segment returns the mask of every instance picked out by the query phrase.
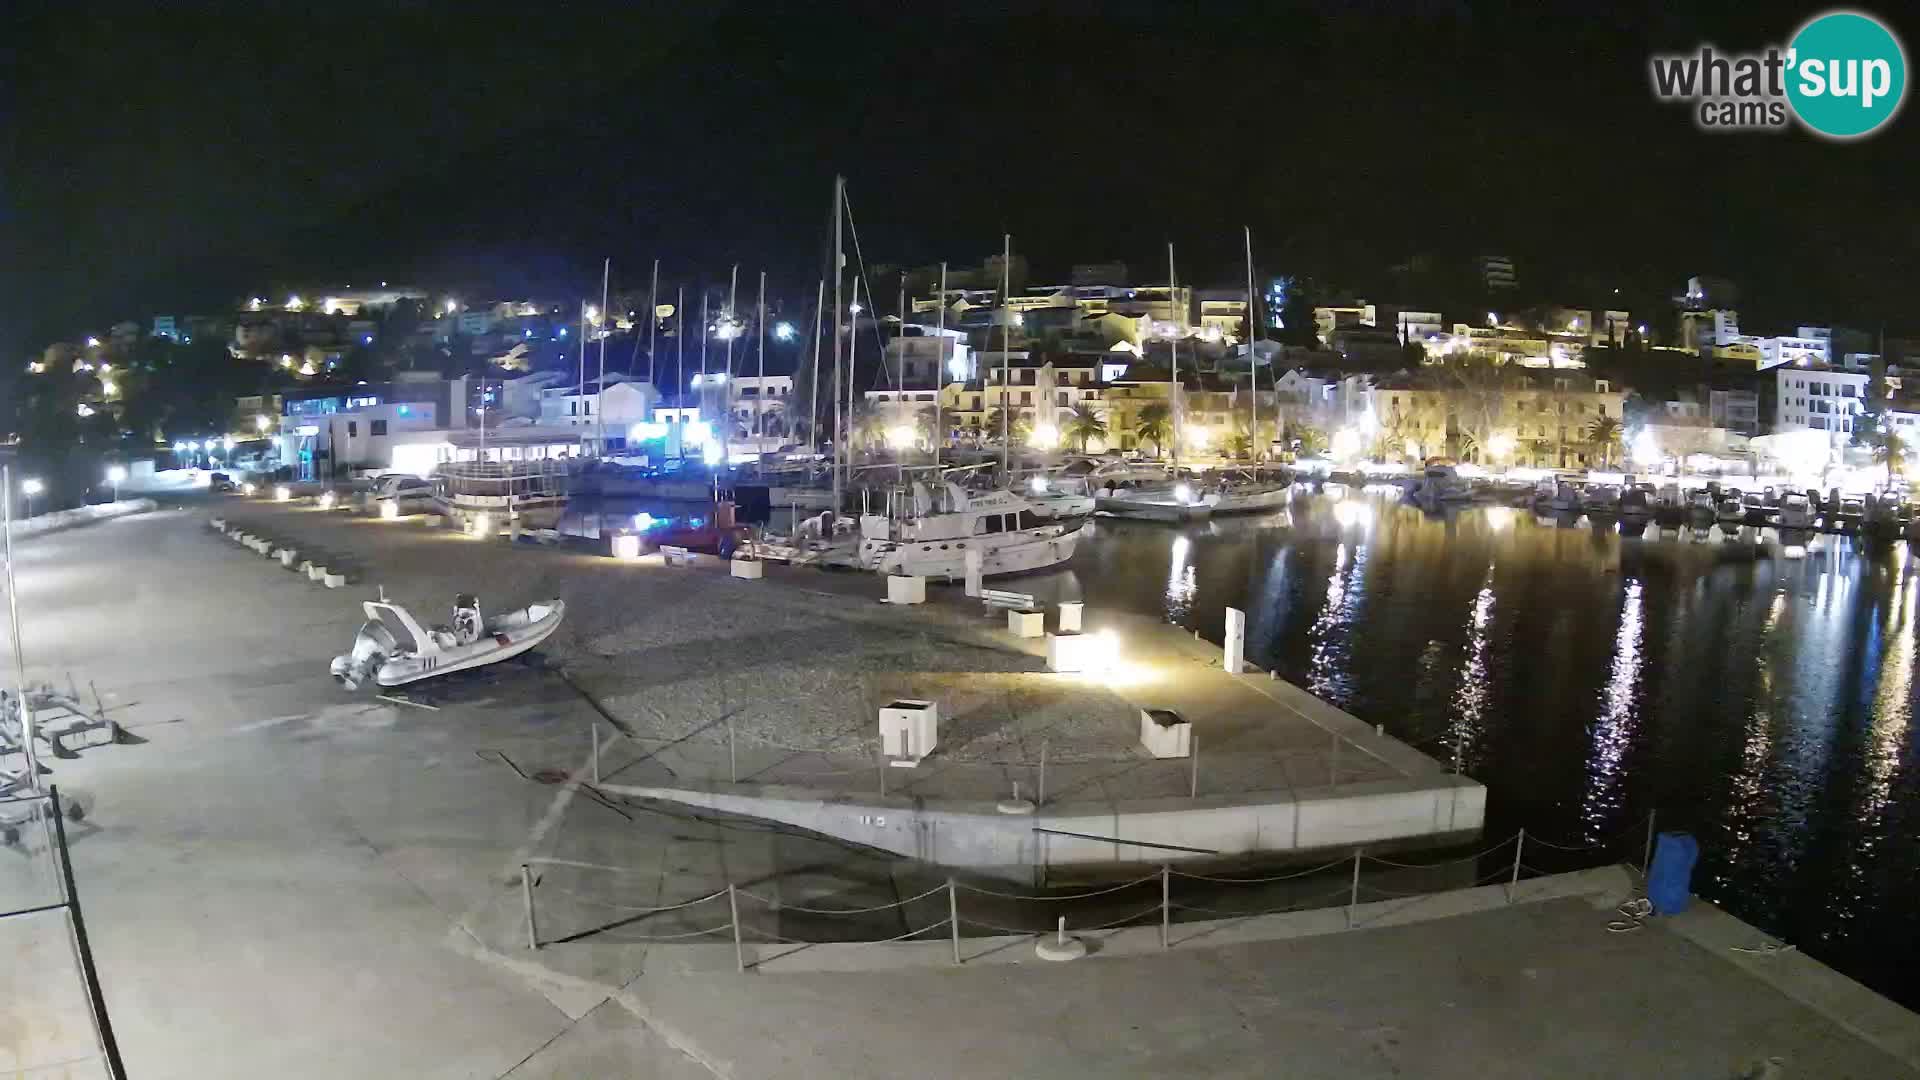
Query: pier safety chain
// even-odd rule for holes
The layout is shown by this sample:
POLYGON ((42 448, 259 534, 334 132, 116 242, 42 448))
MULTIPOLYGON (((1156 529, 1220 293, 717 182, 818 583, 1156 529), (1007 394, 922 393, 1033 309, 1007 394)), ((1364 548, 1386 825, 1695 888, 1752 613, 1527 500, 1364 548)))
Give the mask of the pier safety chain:
POLYGON ((948 878, 945 882, 894 902, 846 908, 793 904, 734 885, 676 903, 642 906, 601 899, 547 881, 532 868, 595 874, 640 874, 648 871, 552 857, 531 857, 523 863, 521 879, 529 950, 542 947, 535 909, 535 891, 632 917, 545 940, 554 941, 604 940, 617 943, 667 943, 730 934, 735 944, 738 970, 750 968, 745 948, 748 942, 801 946, 825 944, 885 944, 921 939, 944 929, 949 935, 955 964, 964 963, 960 944, 962 926, 997 934, 1033 937, 1055 932, 1057 925, 1043 928, 1007 926, 962 911, 962 893, 1021 903, 1061 903, 1091 900, 1158 883, 1161 893, 1158 902, 1129 914, 1073 929, 1094 932, 1141 924, 1159 915, 1163 949, 1174 945, 1170 931, 1174 912, 1211 919, 1236 920, 1313 910, 1337 910, 1344 906, 1349 927, 1363 925, 1378 919, 1356 919, 1355 910, 1362 903, 1403 900, 1393 913, 1450 891, 1506 883, 1511 904, 1520 879, 1552 873, 1528 863, 1522 857, 1530 844, 1562 852, 1603 851, 1645 828, 1650 851, 1654 814, 1598 843, 1567 844, 1546 840, 1523 831, 1472 854, 1428 863, 1405 862, 1369 855, 1357 848, 1350 856, 1287 873, 1254 877, 1233 877, 1192 873, 1164 865, 1154 873, 1110 886, 1067 893, 1040 894, 1000 891, 948 878), (748 900, 775 914, 793 913, 827 918, 868 916, 942 898, 948 902, 946 917, 886 938, 816 941, 778 934, 743 919, 739 902, 748 900), (1216 886, 1267 885, 1327 874, 1343 867, 1351 868, 1347 882, 1336 890, 1300 898, 1279 906, 1243 910, 1177 901, 1171 888, 1175 878, 1216 886), (1399 871, 1446 869, 1498 856, 1501 865, 1465 884, 1451 883, 1438 889, 1406 891, 1386 888, 1362 880, 1361 870, 1369 863, 1399 871), (682 932, 642 935, 627 932, 632 922, 696 908, 724 899, 728 906, 726 922, 682 932), (1512 847, 1510 860, 1501 854, 1512 847))

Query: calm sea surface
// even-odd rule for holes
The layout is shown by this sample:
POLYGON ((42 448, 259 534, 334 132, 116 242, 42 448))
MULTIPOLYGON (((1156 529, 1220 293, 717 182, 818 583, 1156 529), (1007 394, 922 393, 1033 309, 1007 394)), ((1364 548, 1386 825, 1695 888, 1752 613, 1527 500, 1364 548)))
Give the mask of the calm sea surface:
POLYGON ((1702 846, 1695 891, 1906 1004, 1919 1004, 1920 771, 1912 729, 1919 560, 1902 544, 1761 529, 1657 530, 1626 538, 1609 524, 1486 506, 1436 516, 1386 497, 1310 495, 1299 489, 1289 512, 1182 527, 1096 519, 1067 572, 1022 579, 1045 593, 1156 614, 1219 642, 1227 605, 1247 611, 1248 657, 1485 783, 1490 791, 1487 837, 1506 837, 1519 828, 1563 842, 1608 843, 1637 862, 1645 816, 1655 810, 1660 828, 1693 831, 1702 846))

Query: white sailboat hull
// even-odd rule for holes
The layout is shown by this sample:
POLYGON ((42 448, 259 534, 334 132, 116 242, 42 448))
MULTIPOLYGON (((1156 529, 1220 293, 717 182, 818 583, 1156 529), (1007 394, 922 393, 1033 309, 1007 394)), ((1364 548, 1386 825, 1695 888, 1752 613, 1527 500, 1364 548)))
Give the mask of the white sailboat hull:
POLYGON ((1291 492, 1289 486, 1254 488, 1241 490, 1231 489, 1220 493, 1213 504, 1213 514, 1256 513, 1285 507, 1290 504, 1291 492))
POLYGON ((980 535, 959 539, 912 542, 868 540, 861 544, 861 563, 878 573, 956 579, 965 578, 967 552, 975 549, 982 553, 982 576, 1015 574, 1045 569, 1069 561, 1075 552, 1080 534, 1077 529, 1063 531, 1056 527, 995 535, 980 535))
POLYGON ((1101 512, 1121 517, 1169 522, 1181 522, 1208 519, 1214 512, 1218 496, 1209 495, 1197 500, 1177 498, 1170 489, 1160 488, 1113 489, 1096 497, 1096 508, 1101 512))

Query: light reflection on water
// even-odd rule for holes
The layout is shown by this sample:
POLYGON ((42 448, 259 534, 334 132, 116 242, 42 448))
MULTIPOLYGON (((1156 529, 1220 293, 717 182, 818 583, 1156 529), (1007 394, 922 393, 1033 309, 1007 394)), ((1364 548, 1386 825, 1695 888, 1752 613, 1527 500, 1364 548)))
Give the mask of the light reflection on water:
MULTIPOLYGON (((1896 943, 1920 939, 1920 915, 1908 901, 1920 867, 1920 769, 1915 768, 1913 671, 1920 568, 1901 545, 1758 528, 1647 529, 1637 537, 1572 516, 1471 508, 1439 516, 1353 491, 1338 499, 1298 492, 1288 515, 1180 526, 1095 520, 1067 574, 1024 577, 1023 592, 1069 589, 1089 603, 1166 616, 1219 641, 1224 606, 1248 611, 1249 657, 1441 759, 1461 765, 1490 788, 1488 835, 1601 840, 1632 832, 1657 808, 1660 827, 1692 830, 1703 846, 1695 887, 1749 920, 1908 1003, 1920 1003, 1920 977, 1908 972, 1896 943)), ((1637 835, 1612 851, 1638 861, 1637 835)))

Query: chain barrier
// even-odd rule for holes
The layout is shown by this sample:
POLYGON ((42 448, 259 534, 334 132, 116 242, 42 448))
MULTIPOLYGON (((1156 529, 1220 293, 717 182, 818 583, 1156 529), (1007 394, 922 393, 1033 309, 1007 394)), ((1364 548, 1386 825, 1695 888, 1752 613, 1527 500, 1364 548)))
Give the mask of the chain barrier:
MULTIPOLYGON (((1164 926, 1176 911, 1195 916, 1235 920, 1347 906, 1352 926, 1351 906, 1383 900, 1424 900, 1447 892, 1555 874, 1523 860, 1529 843, 1558 851, 1602 851, 1635 832, 1649 830, 1654 819, 1651 813, 1604 844, 1565 845, 1543 840, 1522 831, 1479 852, 1433 863, 1408 863, 1368 855, 1359 849, 1345 858, 1282 874, 1245 878, 1190 873, 1163 866, 1158 872, 1103 888, 1053 895, 1005 892, 948 879, 945 883, 893 902, 854 908, 830 908, 784 903, 780 899, 733 886, 675 904, 642 907, 603 900, 543 882, 540 889, 595 906, 644 916, 686 909, 726 897, 731 909, 727 924, 671 935, 628 937, 618 934, 618 927, 588 931, 565 940, 602 935, 621 943, 673 942, 730 931, 737 951, 746 938, 796 946, 828 943, 792 938, 746 924, 737 906, 742 896, 774 911, 827 917, 871 915, 946 896, 950 908, 947 917, 895 936, 840 944, 881 944, 918 938, 943 928, 953 935, 955 963, 961 963, 959 945, 961 927, 972 927, 992 933, 1032 937, 1054 932, 1053 928, 1029 928, 1000 925, 960 912, 960 892, 1015 902, 1044 903, 1091 900, 1158 882, 1162 890, 1158 903, 1100 924, 1072 928, 1086 933, 1138 923, 1158 913, 1164 926), (1337 891, 1305 897, 1277 907, 1243 910, 1174 901, 1171 891, 1173 878, 1224 886, 1262 885, 1308 878, 1342 867, 1350 868, 1351 880, 1337 891), (1465 884, 1450 883, 1441 888, 1400 891, 1362 881, 1361 870, 1368 864, 1406 871, 1444 869, 1483 860, 1514 846, 1511 860, 1465 884)), ((527 864, 616 873, 639 873, 622 868, 555 858, 530 858, 527 864)), ((539 948, 530 869, 523 868, 529 948, 539 948)))

